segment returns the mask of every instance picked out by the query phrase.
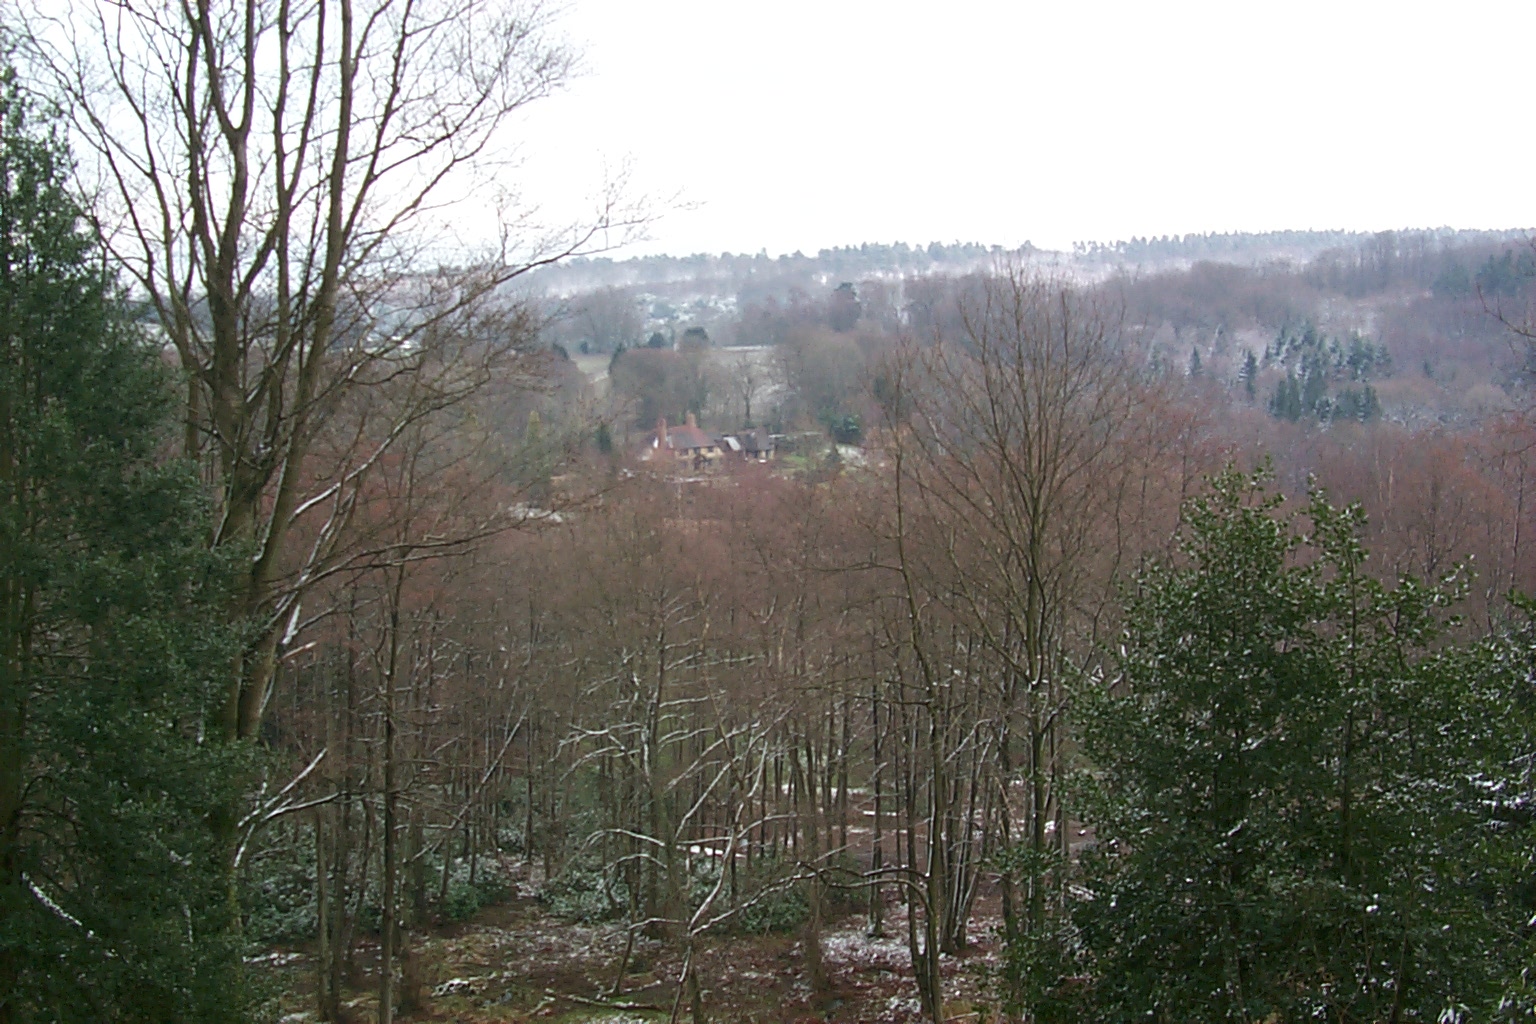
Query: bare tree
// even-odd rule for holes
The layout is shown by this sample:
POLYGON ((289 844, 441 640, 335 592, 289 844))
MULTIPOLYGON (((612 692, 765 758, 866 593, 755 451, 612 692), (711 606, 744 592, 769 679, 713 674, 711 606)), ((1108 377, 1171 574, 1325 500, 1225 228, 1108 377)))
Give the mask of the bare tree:
POLYGON ((766 383, 763 365, 758 361, 753 351, 739 352, 727 369, 732 397, 739 399, 742 404, 741 426, 752 427, 756 426, 752 411, 752 402, 764 389, 766 383))
POLYGON ((320 468, 312 460, 314 440, 356 388, 439 369, 434 383, 421 392, 426 407, 438 407, 486 380, 529 335, 529 320, 500 287, 528 268, 604 244, 608 230, 633 225, 610 195, 584 228, 528 239, 498 199, 499 232, 471 252, 448 240, 445 209, 471 188, 495 188, 490 176, 507 152, 503 133, 515 112, 561 87, 572 71, 573 55, 551 35, 547 11, 535 0, 256 0, 138 5, 101 1, 71 5, 65 18, 51 4, 34 3, 26 23, 34 69, 65 102, 89 168, 101 174, 99 216, 112 251, 153 309, 186 374, 185 449, 202 462, 218 497, 218 523, 210 543, 251 549, 233 615, 257 619, 261 630, 232 677, 218 732, 228 738, 254 738, 270 696, 275 659, 306 588, 340 552, 323 540, 343 527, 365 477, 424 406, 416 406, 320 468), (292 551, 292 533, 307 516, 321 522, 307 558, 292 551))
MULTIPOLYGON (((932 732, 942 738, 951 731, 938 702, 950 700, 951 679, 988 674, 992 692, 976 696, 990 712, 997 774, 986 783, 999 791, 997 825, 1010 840, 1009 792, 1015 772, 1023 777, 1023 839, 1031 852, 1025 925, 1038 929, 1044 914, 1046 879, 1039 873, 1053 844, 1065 844, 1065 814, 1056 791, 1067 739, 1062 726, 1074 651, 1091 650, 1091 636, 1113 595, 1106 586, 1127 549, 1122 524, 1136 477, 1126 442, 1144 390, 1122 348, 1117 308, 1100 297, 1014 269, 987 279, 960 303, 958 337, 941 336, 929 347, 907 347, 901 422, 888 433, 896 462, 896 562, 911 623, 910 638, 932 732)), ((1010 928, 1015 922, 1011 888, 1005 877, 1004 909, 1010 928)), ((951 762, 964 747, 944 748, 931 756, 951 762)), ((981 743, 969 733, 954 733, 954 743, 981 743)), ((965 927, 963 914, 951 914, 944 924, 965 927)), ((963 934, 945 933, 946 945, 963 942, 963 934)), ((975 708, 964 716, 977 721, 983 714, 975 708)), ((967 892, 962 883, 950 900, 967 892)))
POLYGON ((614 287, 606 287, 583 295, 571 304, 570 314, 573 332, 591 351, 600 352, 612 351, 621 346, 635 346, 643 337, 644 322, 634 296, 627 290, 614 287))

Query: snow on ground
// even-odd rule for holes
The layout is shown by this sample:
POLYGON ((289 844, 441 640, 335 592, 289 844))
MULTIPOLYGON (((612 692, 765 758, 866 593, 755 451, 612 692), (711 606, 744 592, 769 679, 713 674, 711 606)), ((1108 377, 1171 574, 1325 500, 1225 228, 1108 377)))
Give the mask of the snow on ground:
POLYGON ((843 929, 826 934, 823 938, 823 952, 827 965, 858 970, 878 969, 894 972, 910 971, 911 961, 904 934, 905 925, 901 924, 901 933, 888 923, 885 938, 873 938, 867 935, 864 919, 859 918, 843 929))
MULTIPOLYGON (((637 934, 619 996, 609 1000, 627 936, 621 924, 578 925, 553 918, 537 900, 517 898, 511 904, 485 909, 470 923, 446 927, 415 942, 419 962, 430 966, 425 982, 426 1008, 414 1019, 481 1024, 552 1021, 561 1024, 653 1024, 670 1010, 682 962, 680 946, 637 934)), ((908 955, 906 909, 889 893, 882 937, 869 937, 865 915, 855 914, 828 923, 821 939, 831 990, 820 994, 810 992, 800 934, 705 937, 695 956, 710 1019, 723 1024, 864 1024, 906 1024, 922 1020, 908 955)), ((970 932, 971 946, 962 955, 941 957, 946 1005, 964 1015, 978 995, 979 968, 996 959, 994 907, 979 907, 970 932)), ((313 964, 307 955, 284 950, 256 961, 284 980, 283 1024, 311 1022, 313 964)), ((372 1015, 376 946, 365 940, 358 957, 363 970, 344 1003, 360 1020, 372 1015)))

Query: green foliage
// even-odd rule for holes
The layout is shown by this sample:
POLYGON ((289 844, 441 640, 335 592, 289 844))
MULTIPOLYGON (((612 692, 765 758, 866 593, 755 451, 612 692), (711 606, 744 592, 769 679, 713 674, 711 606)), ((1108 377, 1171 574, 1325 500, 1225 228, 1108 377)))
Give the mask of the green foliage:
POLYGON ((1372 422, 1381 416, 1381 405, 1374 388, 1368 384, 1358 389, 1348 388, 1339 393, 1332 405, 1331 420, 1352 420, 1362 422, 1372 422))
POLYGON ((804 926, 809 917, 809 903, 802 888, 798 886, 788 886, 765 891, 741 910, 733 920, 731 930, 750 935, 762 935, 792 932, 804 926))
POLYGON ((308 941, 315 935, 317 919, 313 830, 308 826, 300 826, 293 837, 274 842, 248 861, 242 882, 242 903, 245 940, 256 946, 295 945, 308 941))
MULTIPOLYGON (((790 932, 803 926, 809 917, 810 907, 804 881, 795 878, 795 864, 767 854, 756 859, 750 867, 739 859, 734 879, 727 879, 708 916, 729 915, 712 929, 724 935, 761 935, 790 932)), ((539 898, 552 914, 570 921, 589 924, 624 919, 630 908, 629 890, 620 871, 588 854, 573 859, 540 889, 539 898)), ((723 864, 716 858, 697 857, 692 860, 683 894, 688 914, 698 911, 719 883, 723 864)), ((862 889, 829 887, 824 894, 824 913, 831 916, 859 909, 862 889)), ((829 866, 830 875, 857 878, 856 866, 850 860, 829 866)))
POLYGON ((1500 1020, 1530 1020, 1536 1017, 1536 599, 1522 595, 1511 595, 1517 611, 1524 617, 1522 624, 1491 640, 1488 648, 1492 679, 1507 678, 1511 685, 1496 689, 1491 713, 1505 742, 1492 746, 1489 769, 1480 779, 1491 819, 1484 851, 1490 868, 1513 880, 1511 906, 1527 920, 1522 936, 1509 950, 1504 985, 1490 1018, 1500 1020))
POLYGON ((849 414, 832 418, 824 424, 836 444, 858 445, 862 439, 862 429, 860 420, 858 416, 849 414))
POLYGON ((1359 508, 1336 509, 1315 493, 1302 516, 1287 515, 1259 481, 1228 471, 1188 511, 1180 558, 1144 573, 1130 608, 1118 679, 1092 696, 1083 716, 1084 753, 1093 768, 1081 787, 1097 837, 1051 933, 1010 941, 1005 990, 1011 1004, 1044 1020, 1448 1020, 1496 1004, 1528 914, 1507 859, 1513 839, 1499 833, 1488 796, 1512 749, 1508 707, 1521 676, 1483 646, 1448 645, 1441 626, 1455 586, 1403 580, 1389 587, 1366 574, 1359 508))
POLYGON ((1052 917, 1039 932, 1018 931, 1005 938, 1004 956, 996 967, 982 973, 993 989, 1001 993, 1003 1006, 1011 1014, 1027 1014, 1040 1024, 1071 1024, 1088 1019, 1081 962, 1085 954, 1070 926, 1059 917, 1052 917))
POLYGON ((1536 251, 1522 251, 1517 257, 1513 250, 1506 250, 1500 257, 1490 256, 1476 274, 1476 289, 1484 297, 1506 297, 1518 295, 1530 280, 1536 277, 1536 251))
POLYGON ((1299 420, 1303 413, 1303 407, 1300 384, 1293 373, 1289 373, 1278 385, 1269 405, 1270 413, 1277 418, 1295 422, 1299 420))
POLYGON ((174 398, 160 352, 128 320, 97 243, 67 190, 69 158, 52 123, 40 122, 8 72, 0 85, 0 1005, 0 1016, 13 1021, 216 1021, 240 1019, 249 1009, 224 845, 214 826, 218 809, 238 805, 250 752, 203 741, 204 727, 222 709, 226 677, 242 638, 220 623, 232 567, 207 553, 208 510, 192 467, 161 460, 174 398))
POLYGON ((1343 367, 1347 369, 1350 380, 1365 381, 1391 374, 1392 360, 1388 350, 1384 344, 1374 344, 1359 334, 1353 334, 1345 348, 1335 350, 1335 366, 1341 356, 1343 367))
POLYGON ((477 861, 472 882, 469 861, 465 858, 456 859, 450 868, 448 890, 439 912, 446 921, 465 921, 483 907, 500 905, 508 901, 516 891, 515 884, 498 859, 481 857, 477 861))
POLYGON ((853 284, 849 282, 842 282, 832 294, 828 303, 828 324, 835 332, 846 333, 855 327, 862 315, 862 307, 853 284))
MULTIPOLYGON (((1290 364, 1300 364, 1300 377, 1292 368, 1278 385, 1268 407, 1274 417, 1294 422, 1308 416, 1324 422, 1337 419, 1365 422, 1378 418, 1381 411, 1378 397, 1368 381, 1391 373, 1392 362, 1388 349, 1356 333, 1343 343, 1337 338, 1327 339, 1309 322, 1300 332, 1282 331, 1271 349, 1266 349, 1266 364, 1271 358, 1290 364), (1329 392, 1334 383, 1343 381, 1359 383, 1361 387, 1348 387, 1333 397, 1329 392)), ((1257 373, 1244 366, 1244 386, 1252 393, 1252 378, 1257 373)))
POLYGON ((539 900, 556 916, 573 922, 592 923, 622 919, 629 904, 628 892, 623 880, 590 855, 571 859, 556 876, 546 881, 539 891, 539 900))
POLYGON ((445 920, 452 922, 461 922, 473 916, 482 906, 479 893, 476 888, 462 882, 451 882, 449 890, 440 908, 440 913, 445 920))
POLYGON ((1473 283, 1472 278, 1465 265, 1458 261, 1453 260, 1438 274, 1431 286, 1432 293, 1438 298, 1447 299, 1463 299, 1473 294, 1473 283))
POLYGON ((1253 351, 1250 349, 1245 351, 1245 356, 1243 366, 1240 372, 1240 377, 1246 396, 1251 403, 1256 397, 1256 383, 1259 371, 1258 361, 1253 351))
POLYGON ((1300 399, 1302 408, 1306 412, 1316 414, 1327 395, 1328 382, 1326 374, 1322 366, 1314 363, 1307 367, 1302 384, 1300 399))
MULTIPOLYGON (((736 904, 740 909, 719 927, 726 934, 764 935, 792 932, 804 926, 811 914, 806 879, 794 879, 796 865, 770 853, 756 858, 750 868, 739 860, 736 875, 736 904)), ((823 866, 822 911, 824 919, 831 919, 864 908, 868 894, 858 883, 861 877, 859 865, 845 853, 834 858, 823 866), (836 884, 843 879, 849 884, 836 884)), ((695 882, 692 890, 693 906, 697 907, 718 878, 721 866, 717 860, 695 865, 695 882)))
MULTIPOLYGON (((749 869, 744 863, 738 865, 736 883, 738 912, 724 923, 723 931, 736 934, 761 935, 792 932, 802 927, 810 917, 810 906, 803 883, 791 881, 796 865, 773 854, 765 854, 756 858, 749 869)), ((718 876, 719 866, 711 862, 711 876, 718 876)))
MULTIPOLYGON (((527 839, 524 822, 504 816, 498 825, 495 838, 496 850, 505 854, 524 855, 527 850, 527 839)), ((515 806, 512 801, 505 801, 502 806, 502 814, 509 815, 515 806)))

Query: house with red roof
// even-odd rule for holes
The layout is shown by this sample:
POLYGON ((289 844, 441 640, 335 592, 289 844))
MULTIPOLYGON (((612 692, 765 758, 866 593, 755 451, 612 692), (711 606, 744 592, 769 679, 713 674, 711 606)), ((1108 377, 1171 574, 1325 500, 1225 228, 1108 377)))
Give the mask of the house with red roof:
POLYGON ((728 456, 734 455, 745 461, 766 462, 773 458, 775 445, 772 436, 766 428, 749 429, 738 434, 712 434, 699 428, 694 413, 687 413, 685 425, 670 428, 665 419, 659 419, 656 431, 647 441, 641 455, 642 460, 652 461, 665 453, 669 454, 677 467, 689 471, 703 471, 720 466, 728 456))
POLYGON ((680 467, 695 470, 704 470, 717 465, 724 456, 724 445, 722 441, 699 428, 694 414, 689 412, 684 425, 669 428, 665 418, 660 419, 655 433, 642 454, 642 458, 653 459, 666 454, 671 456, 680 467))

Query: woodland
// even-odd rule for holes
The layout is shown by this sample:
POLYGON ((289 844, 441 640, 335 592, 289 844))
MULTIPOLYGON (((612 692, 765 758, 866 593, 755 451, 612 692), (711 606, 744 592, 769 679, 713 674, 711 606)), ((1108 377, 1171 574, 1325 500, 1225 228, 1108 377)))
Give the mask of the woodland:
POLYGON ((1536 552, 1524 526, 1536 497, 1536 248, 1529 231, 1280 232, 1080 244, 1072 254, 979 245, 873 245, 790 256, 607 257, 648 215, 616 192, 582 225, 504 237, 444 260, 441 196, 490 166, 500 128, 573 71, 539 7, 467 0, 252 2, 244 6, 79 4, 71 23, 29 7, 9 30, 0 100, 0 1024, 85 1021, 1022 1021, 1531 1021, 1536 1010, 1536 552), (725 453, 707 466, 666 455, 661 422, 702 426, 725 453), (745 458, 719 438, 754 427, 775 439, 773 457, 745 458))

